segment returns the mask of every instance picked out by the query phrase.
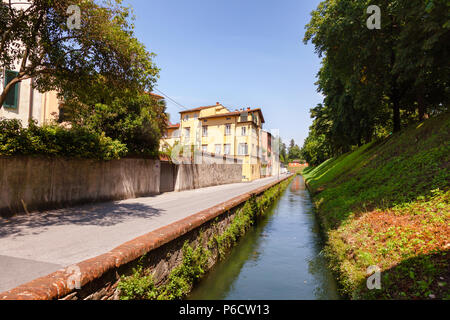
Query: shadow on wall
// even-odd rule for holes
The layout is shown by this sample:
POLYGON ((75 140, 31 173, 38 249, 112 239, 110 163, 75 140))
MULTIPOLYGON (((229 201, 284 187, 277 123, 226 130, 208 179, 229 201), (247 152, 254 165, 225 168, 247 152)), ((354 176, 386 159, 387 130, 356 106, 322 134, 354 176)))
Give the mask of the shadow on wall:
POLYGON ((32 214, 16 216, 10 219, 0 219, 0 238, 12 235, 18 237, 33 234, 35 235, 46 231, 47 227, 69 225, 96 226, 107 227, 119 224, 131 219, 142 218, 142 219, 160 216, 164 213, 164 210, 157 209, 144 204, 132 203, 109 202, 92 205, 87 205, 79 207, 43 212, 37 212, 32 214))

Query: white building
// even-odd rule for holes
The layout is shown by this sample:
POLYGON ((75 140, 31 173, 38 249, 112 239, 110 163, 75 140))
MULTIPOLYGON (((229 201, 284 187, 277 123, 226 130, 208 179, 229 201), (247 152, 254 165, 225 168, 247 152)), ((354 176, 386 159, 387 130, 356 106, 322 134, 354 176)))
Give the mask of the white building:
MULTIPOLYGON (((51 120, 56 118, 59 112, 59 104, 56 92, 47 92, 43 94, 32 88, 33 79, 27 79, 15 85, 9 92, 5 102, 0 110, 0 118, 13 119, 20 119, 25 127, 30 119, 35 119, 40 125, 51 120)), ((20 61, 17 61, 13 69, 13 70, 0 69, 0 92, 2 92, 9 81, 18 73, 19 69, 20 61)), ((15 0, 12 5, 17 8, 27 8, 29 4, 27 0, 15 0)), ((4 0, 2 1, 6 3, 10 1, 4 0)))

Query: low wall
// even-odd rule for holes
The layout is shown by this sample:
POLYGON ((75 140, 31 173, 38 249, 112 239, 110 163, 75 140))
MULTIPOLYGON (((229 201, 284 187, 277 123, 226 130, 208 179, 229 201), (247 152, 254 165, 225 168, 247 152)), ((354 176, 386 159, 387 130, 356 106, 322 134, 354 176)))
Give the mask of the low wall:
POLYGON ((79 159, 62 159, 38 157, 27 157, 0 157, 0 216, 10 216, 18 213, 57 208, 85 203, 124 199, 150 195, 159 193, 160 181, 160 164, 158 160, 140 159, 125 159, 106 161, 79 159))
MULTIPOLYGON (((247 193, 203 211, 139 237, 120 246, 103 255, 82 262, 0 294, 0 300, 47 300, 54 299, 75 300, 79 299, 90 300, 109 300, 118 299, 120 293, 117 286, 121 276, 131 274, 134 267, 139 264, 151 272, 154 283, 158 285, 166 282, 171 271, 182 263, 183 257, 182 247, 186 240, 194 246, 202 246, 206 248, 209 240, 215 235, 221 234, 233 220, 234 214, 253 196, 258 196, 268 189, 289 178, 287 176, 280 180, 247 193), (74 288, 71 284, 75 280, 79 285, 79 289, 74 288)), ((219 253, 215 250, 204 267, 208 271, 219 259, 219 253)))
POLYGON ((175 191, 179 191, 195 189, 224 184, 237 183, 242 181, 242 164, 214 164, 180 164, 178 167, 175 186, 175 191))

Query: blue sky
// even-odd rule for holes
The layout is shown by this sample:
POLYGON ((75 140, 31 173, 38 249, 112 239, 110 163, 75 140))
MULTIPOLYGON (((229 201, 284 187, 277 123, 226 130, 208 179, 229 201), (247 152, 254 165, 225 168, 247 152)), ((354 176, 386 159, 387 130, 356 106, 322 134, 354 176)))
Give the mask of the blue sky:
MULTIPOLYGON (((146 46, 148 50, 156 53, 155 63, 161 70, 157 88, 187 108, 214 104, 218 101, 232 110, 243 107, 261 107, 266 120, 265 129, 278 129, 286 145, 292 137, 301 146, 308 133, 308 129, 311 124, 309 109, 322 101, 322 96, 316 92, 315 77, 320 67, 320 59, 315 55, 313 46, 303 44, 304 26, 309 22, 310 12, 318 6, 319 0, 177 0, 125 0, 124 4, 129 4, 134 8, 136 31, 137 36, 146 46)), ((181 108, 167 100, 172 122, 178 122, 181 108)))

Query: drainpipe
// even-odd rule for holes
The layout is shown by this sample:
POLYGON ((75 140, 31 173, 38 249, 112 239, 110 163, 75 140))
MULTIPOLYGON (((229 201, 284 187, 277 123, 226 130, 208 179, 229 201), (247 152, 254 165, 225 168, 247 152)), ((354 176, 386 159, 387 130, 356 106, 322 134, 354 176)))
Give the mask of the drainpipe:
POLYGON ((33 86, 34 80, 32 77, 30 80, 30 90, 29 107, 29 121, 33 120, 33 114, 34 96, 34 91, 33 86))

